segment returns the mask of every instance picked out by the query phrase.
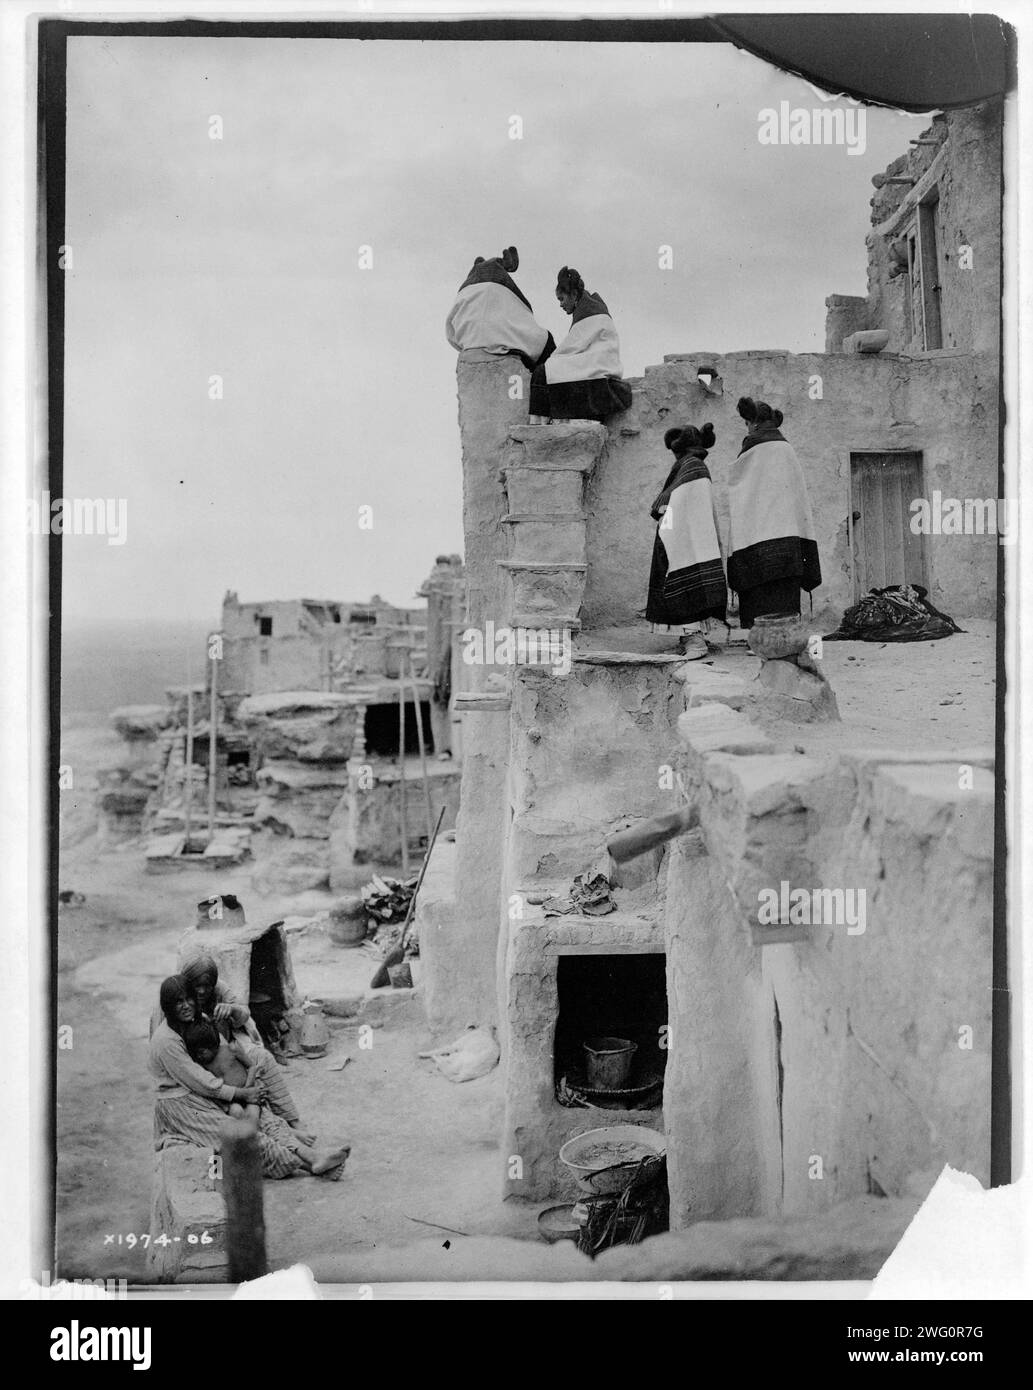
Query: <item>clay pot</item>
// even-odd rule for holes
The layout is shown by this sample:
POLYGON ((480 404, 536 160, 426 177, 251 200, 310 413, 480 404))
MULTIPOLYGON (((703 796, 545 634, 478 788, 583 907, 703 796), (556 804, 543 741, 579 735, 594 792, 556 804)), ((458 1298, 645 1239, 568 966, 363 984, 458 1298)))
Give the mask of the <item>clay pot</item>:
POLYGON ((359 895, 342 899, 330 909, 328 935, 334 943, 347 948, 357 947, 364 941, 367 933, 367 915, 364 901, 359 895))
POLYGON ((790 615, 783 617, 773 617, 761 616, 756 619, 753 628, 747 630, 747 643, 753 654, 764 659, 781 659, 794 657, 806 649, 810 633, 808 628, 800 616, 790 615))
POLYGON ((300 1033, 301 1048, 306 1056, 314 1058, 324 1056, 330 1039, 329 1029, 320 1006, 314 1003, 306 1003, 303 1009, 303 1016, 300 1033))

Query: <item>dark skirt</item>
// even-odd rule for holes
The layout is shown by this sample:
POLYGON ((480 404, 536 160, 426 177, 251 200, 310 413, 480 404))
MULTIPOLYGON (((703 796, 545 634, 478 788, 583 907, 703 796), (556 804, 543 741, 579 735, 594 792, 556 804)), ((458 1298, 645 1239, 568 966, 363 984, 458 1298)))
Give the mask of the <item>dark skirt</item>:
POLYGON ((596 378, 591 380, 552 384, 547 383, 544 363, 540 364, 531 375, 529 413, 557 420, 584 419, 603 421, 628 409, 632 402, 632 389, 619 378, 596 378))
POLYGON ((720 560, 709 561, 677 572, 673 578, 669 576, 667 554, 658 534, 654 541, 645 618, 650 622, 668 626, 688 624, 710 618, 725 620, 727 605, 727 588, 720 560))
POLYGON ((801 611, 801 582, 798 575, 762 583, 739 592, 739 624, 742 629, 752 628, 757 617, 764 616, 780 616, 799 615, 801 611))

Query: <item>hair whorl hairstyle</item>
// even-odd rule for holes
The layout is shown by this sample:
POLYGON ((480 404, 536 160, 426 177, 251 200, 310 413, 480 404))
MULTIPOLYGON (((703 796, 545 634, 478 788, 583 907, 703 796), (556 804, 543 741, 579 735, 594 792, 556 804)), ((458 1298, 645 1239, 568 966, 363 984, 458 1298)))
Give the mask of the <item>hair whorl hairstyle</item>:
POLYGON ((511 246, 504 249, 500 257, 504 270, 509 273, 515 272, 518 268, 519 264, 519 258, 516 246, 511 246))
POLYGON ((557 290, 566 294, 572 294, 579 299, 585 289, 584 281, 576 269, 564 266, 559 270, 557 278, 557 290))
POLYGON ((767 402, 754 400, 748 397, 742 397, 737 404, 737 410, 742 419, 752 425, 770 424, 777 428, 781 425, 784 417, 781 411, 770 406, 767 402))
POLYGON ((689 449, 698 448, 709 450, 717 442, 712 422, 706 422, 702 427, 688 426, 669 429, 664 436, 664 445, 678 456, 689 449))

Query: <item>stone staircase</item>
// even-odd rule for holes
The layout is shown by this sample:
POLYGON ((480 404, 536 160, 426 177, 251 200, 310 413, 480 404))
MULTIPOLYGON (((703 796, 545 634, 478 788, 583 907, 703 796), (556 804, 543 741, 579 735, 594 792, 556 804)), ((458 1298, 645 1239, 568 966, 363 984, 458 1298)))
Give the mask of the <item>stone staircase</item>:
POLYGON ((501 520, 509 533, 509 554, 498 563, 509 575, 509 621, 513 627, 578 630, 587 573, 585 490, 605 445, 607 433, 602 424, 555 425, 521 425, 510 430, 503 466, 503 478, 509 511, 501 520))

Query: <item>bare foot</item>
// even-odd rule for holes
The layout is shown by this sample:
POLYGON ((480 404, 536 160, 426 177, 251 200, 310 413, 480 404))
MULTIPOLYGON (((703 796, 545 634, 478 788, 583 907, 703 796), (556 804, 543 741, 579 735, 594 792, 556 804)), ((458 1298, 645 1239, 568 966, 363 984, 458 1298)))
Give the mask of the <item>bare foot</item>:
POLYGON ((301 1143, 307 1147, 314 1147, 317 1141, 317 1136, 300 1128, 300 1123, 289 1125, 296 1139, 301 1143))
POLYGON ((351 1151, 350 1145, 343 1144, 326 1153, 312 1164, 312 1173, 317 1176, 326 1175, 336 1170, 343 1169, 344 1164, 351 1151))

